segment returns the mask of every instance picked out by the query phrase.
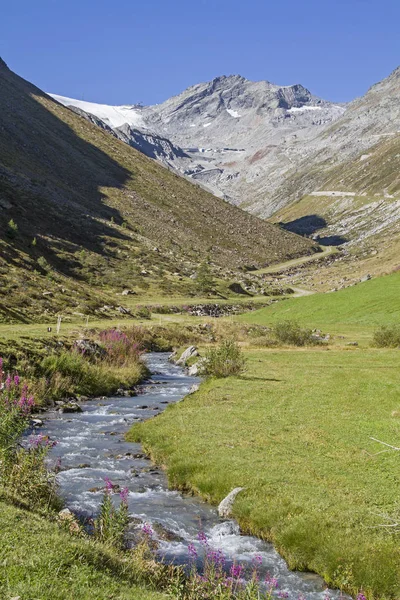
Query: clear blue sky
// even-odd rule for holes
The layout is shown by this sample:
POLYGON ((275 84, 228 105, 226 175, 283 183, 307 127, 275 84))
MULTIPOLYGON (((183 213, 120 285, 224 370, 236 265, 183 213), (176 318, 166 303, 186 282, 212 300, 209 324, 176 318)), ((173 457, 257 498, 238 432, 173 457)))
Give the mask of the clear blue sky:
POLYGON ((160 102, 194 84, 222 74, 240 74, 252 80, 266 79, 283 85, 301 83, 319 96, 334 101, 346 101, 364 93, 369 86, 387 75, 400 64, 400 0, 114 0, 2 0, 0 20, 0 55, 14 71, 47 91, 76 98, 113 104, 127 104, 142 101, 147 104, 160 102))

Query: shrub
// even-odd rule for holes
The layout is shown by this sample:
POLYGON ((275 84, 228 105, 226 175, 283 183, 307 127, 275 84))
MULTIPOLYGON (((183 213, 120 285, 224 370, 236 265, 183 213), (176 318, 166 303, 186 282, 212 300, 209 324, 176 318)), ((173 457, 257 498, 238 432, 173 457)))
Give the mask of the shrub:
POLYGON ((276 324, 273 330, 275 336, 278 341, 285 344, 298 346, 313 345, 318 341, 313 338, 312 330, 301 328, 299 324, 293 321, 284 321, 276 324))
POLYGON ((214 376, 219 378, 240 375, 245 369, 245 359, 239 346, 232 340, 224 340, 219 346, 208 351, 204 364, 204 373, 208 375, 214 376))
POLYGON ((145 306, 138 306, 135 315, 137 318, 144 319, 151 319, 151 312, 149 308, 145 306))
POLYGON ((394 325, 392 326, 383 326, 376 330, 373 337, 373 341, 374 345, 381 348, 386 347, 395 348, 400 347, 400 325, 394 325))
POLYGON ((12 218, 8 223, 7 233, 10 238, 15 238, 18 232, 18 227, 14 220, 12 218))

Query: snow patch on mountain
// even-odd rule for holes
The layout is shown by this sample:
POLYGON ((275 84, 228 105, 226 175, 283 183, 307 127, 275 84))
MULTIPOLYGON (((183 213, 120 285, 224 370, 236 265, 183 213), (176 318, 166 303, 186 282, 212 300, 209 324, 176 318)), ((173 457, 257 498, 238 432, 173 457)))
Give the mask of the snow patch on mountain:
POLYGON ((66 106, 73 106, 87 112, 95 115, 111 127, 114 128, 127 124, 133 127, 146 128, 145 122, 139 108, 130 105, 124 106, 112 106, 83 101, 53 94, 48 94, 55 100, 66 106))
POLYGON ((228 113, 229 114, 233 117, 236 118, 240 118, 241 116, 237 111, 233 110, 228 108, 229 109, 226 109, 228 113))

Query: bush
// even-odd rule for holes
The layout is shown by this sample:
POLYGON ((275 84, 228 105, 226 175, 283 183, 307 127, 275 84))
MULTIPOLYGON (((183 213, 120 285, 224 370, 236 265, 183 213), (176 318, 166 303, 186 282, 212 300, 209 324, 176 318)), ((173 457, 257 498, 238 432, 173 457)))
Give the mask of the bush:
POLYGON ((315 345, 318 341, 313 338, 312 331, 308 329, 302 329, 299 324, 293 321, 284 321, 276 324, 274 327, 273 332, 277 340, 282 343, 297 346, 315 345))
POLYGON ((400 325, 394 325, 392 326, 383 326, 374 333, 373 340, 374 345, 381 348, 386 347, 392 348, 396 348, 400 347, 400 325))
POLYGON ((219 346, 208 351, 204 365, 204 373, 208 375, 214 376, 219 378, 240 375, 245 369, 245 359, 239 346, 232 340, 224 340, 219 346))
POLYGON ((14 220, 12 219, 11 219, 8 224, 7 233, 10 238, 15 238, 18 232, 18 227, 14 220))
POLYGON ((135 315, 137 318, 144 319, 151 319, 151 312, 149 308, 145 306, 138 306, 135 315))

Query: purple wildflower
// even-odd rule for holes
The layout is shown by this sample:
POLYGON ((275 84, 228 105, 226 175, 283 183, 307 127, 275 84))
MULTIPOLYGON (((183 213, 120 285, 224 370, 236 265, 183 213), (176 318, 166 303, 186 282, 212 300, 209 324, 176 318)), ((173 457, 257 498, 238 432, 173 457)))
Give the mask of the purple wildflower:
POLYGON ((288 598, 289 596, 288 592, 286 591, 279 591, 278 593, 278 597, 284 599, 284 598, 288 598))
POLYGON ((196 548, 193 543, 189 543, 188 546, 188 553, 191 559, 196 559, 198 554, 196 548))
POLYGON ((128 503, 129 489, 126 487, 121 490, 120 495, 121 503, 126 504, 128 503))
POLYGON ((143 523, 145 524, 142 527, 142 533, 148 537, 152 537, 153 533, 153 531, 151 525, 147 523, 143 523))
POLYGON ((236 579, 240 579, 243 572, 244 568, 242 565, 238 564, 233 564, 231 567, 230 572, 233 578, 236 579))
POLYGON ((366 599, 365 595, 361 592, 357 595, 357 600, 366 600, 366 599))
POLYGON ((271 589, 278 587, 278 580, 274 577, 272 577, 269 573, 266 575, 265 582, 271 589))
POLYGON ((198 540, 202 543, 206 545, 208 544, 208 542, 207 537, 203 531, 200 531, 197 536, 198 540))
POLYGON ((108 477, 105 477, 104 479, 105 483, 106 493, 111 493, 113 490, 113 485, 111 481, 108 477))
POLYGON ((18 374, 14 375, 14 384, 17 388, 19 386, 20 382, 20 378, 18 374))
POLYGON ((252 563, 253 567, 258 568, 262 565, 263 561, 263 557, 261 555, 257 554, 252 558, 252 563))

